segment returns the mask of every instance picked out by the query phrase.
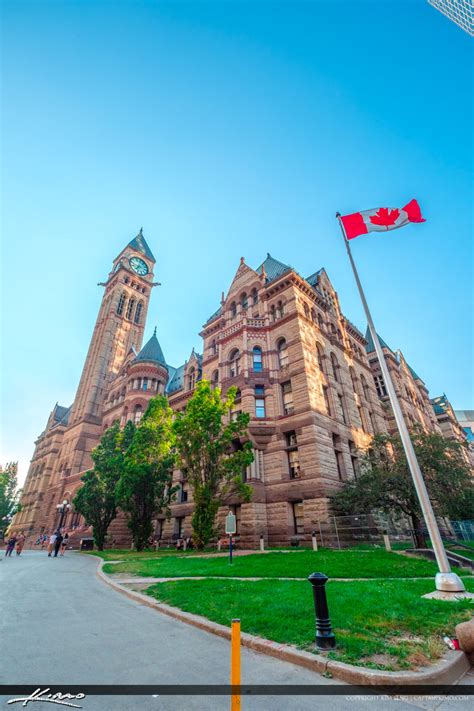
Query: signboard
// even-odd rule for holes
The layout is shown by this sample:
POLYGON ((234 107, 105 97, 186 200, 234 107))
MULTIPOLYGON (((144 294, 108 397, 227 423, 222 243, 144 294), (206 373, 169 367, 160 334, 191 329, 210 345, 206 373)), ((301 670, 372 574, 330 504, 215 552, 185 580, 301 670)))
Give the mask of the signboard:
POLYGON ((236 519, 235 515, 231 512, 230 511, 226 517, 225 526, 225 530, 226 534, 231 535, 236 533, 236 519))

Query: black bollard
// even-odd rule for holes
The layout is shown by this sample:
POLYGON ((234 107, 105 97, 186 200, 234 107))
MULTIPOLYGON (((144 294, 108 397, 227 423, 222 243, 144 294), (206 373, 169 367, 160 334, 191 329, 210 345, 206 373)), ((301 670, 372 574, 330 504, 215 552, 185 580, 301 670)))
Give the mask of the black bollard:
POLYGON ((322 573, 313 573, 308 577, 308 581, 312 584, 316 617, 316 645, 318 649, 323 650, 334 649, 336 646, 336 641, 334 633, 332 631, 327 602, 325 585, 328 579, 326 575, 322 573))

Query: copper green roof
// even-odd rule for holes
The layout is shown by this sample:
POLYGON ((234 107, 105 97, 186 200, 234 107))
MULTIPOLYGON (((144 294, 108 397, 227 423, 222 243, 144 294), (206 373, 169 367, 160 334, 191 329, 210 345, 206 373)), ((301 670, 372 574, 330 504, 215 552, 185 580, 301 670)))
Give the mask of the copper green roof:
MULTIPOLYGON (((368 327, 367 328, 365 338, 367 342, 366 348, 366 352, 369 353, 375 352, 375 347, 374 342, 372 336, 368 327)), ((387 349, 393 353, 392 349, 387 345, 385 341, 381 338, 379 334, 377 334, 381 347, 387 349)))
POLYGON ((286 272, 291 270, 292 267, 279 261, 275 259, 267 252, 267 257, 263 263, 256 270, 258 274, 261 274, 264 268, 266 275, 266 284, 272 281, 286 272))
POLYGON ((149 259, 154 262, 156 262, 155 258, 148 245, 143 235, 142 227, 138 234, 128 245, 130 247, 143 254, 149 259))
POLYGON ((133 362, 142 362, 144 361, 157 363, 165 367, 167 367, 165 359, 160 345, 156 336, 156 327, 153 335, 137 355, 133 362))

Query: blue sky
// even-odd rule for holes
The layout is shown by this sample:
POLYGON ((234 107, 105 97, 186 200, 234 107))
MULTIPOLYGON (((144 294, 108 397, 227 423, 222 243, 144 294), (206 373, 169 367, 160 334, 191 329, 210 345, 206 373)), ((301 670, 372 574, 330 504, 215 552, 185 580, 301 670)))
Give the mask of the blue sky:
POLYGON ((20 459, 20 476, 24 478, 34 443, 56 401, 68 406, 73 400, 102 294, 97 284, 107 276, 112 260, 141 227, 157 259, 156 277, 163 283, 153 294, 145 338, 150 336, 155 325, 167 360, 176 366, 201 344, 200 327, 219 304, 221 291, 227 289, 242 256, 255 268, 269 252, 307 276, 324 265, 336 288, 346 315, 365 330, 365 320, 334 215, 384 205, 401 206, 416 196, 428 221, 381 236, 369 235, 354 241, 353 250, 378 330, 393 348, 400 348, 435 396, 445 391, 456 408, 473 408, 472 357, 472 39, 424 0, 277 2, 24 2, 3 2, 2 253, 1 460, 20 459))

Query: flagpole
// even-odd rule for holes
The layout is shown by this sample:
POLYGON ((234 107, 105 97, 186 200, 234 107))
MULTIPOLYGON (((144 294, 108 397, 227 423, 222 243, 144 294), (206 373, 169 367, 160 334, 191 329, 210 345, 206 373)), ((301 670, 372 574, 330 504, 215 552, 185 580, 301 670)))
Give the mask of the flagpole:
POLYGON ((342 221, 340 213, 336 213, 348 255, 362 302, 380 366, 406 457, 429 536, 431 540, 439 571, 435 576, 436 590, 446 592, 465 592, 465 586, 457 574, 452 572, 449 563, 423 477, 402 412, 388 367, 378 337, 359 277, 342 221))

